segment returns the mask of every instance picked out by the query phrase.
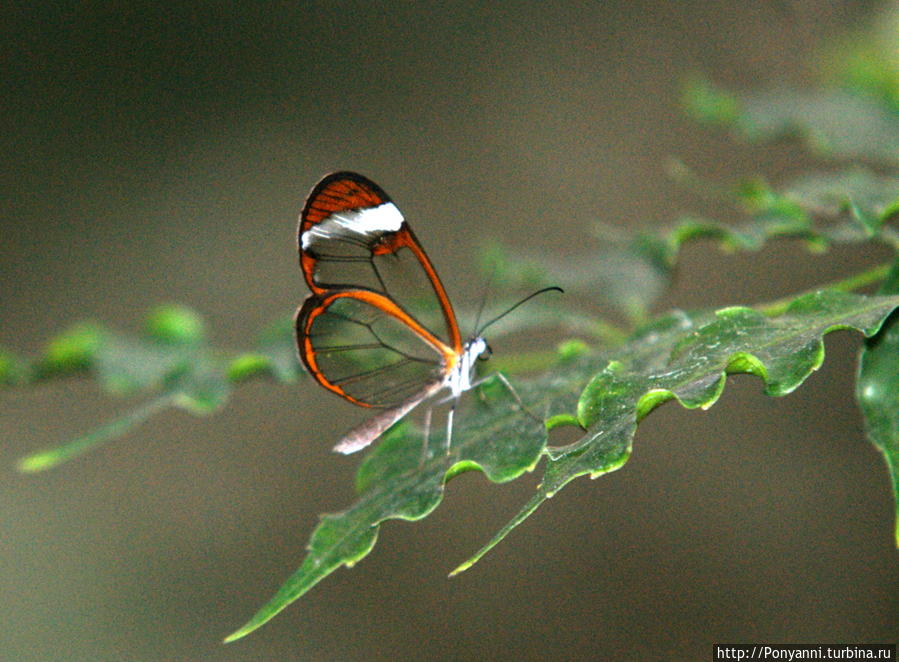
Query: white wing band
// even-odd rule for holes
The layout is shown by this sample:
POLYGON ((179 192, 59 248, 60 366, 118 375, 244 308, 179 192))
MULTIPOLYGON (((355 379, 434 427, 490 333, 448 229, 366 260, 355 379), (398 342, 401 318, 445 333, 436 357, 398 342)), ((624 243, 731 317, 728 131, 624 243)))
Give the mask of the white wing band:
POLYGON ((405 219, 398 209, 391 201, 377 206, 354 211, 347 211, 334 213, 302 234, 301 241, 302 250, 306 250, 315 242, 321 240, 329 240, 349 235, 361 237, 399 231, 405 219))

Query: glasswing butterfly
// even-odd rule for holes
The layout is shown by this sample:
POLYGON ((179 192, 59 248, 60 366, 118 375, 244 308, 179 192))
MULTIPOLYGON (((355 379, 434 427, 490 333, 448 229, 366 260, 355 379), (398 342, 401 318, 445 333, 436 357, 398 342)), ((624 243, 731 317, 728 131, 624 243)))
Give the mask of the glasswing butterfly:
MULTIPOLYGON (((322 386, 354 404, 379 410, 376 415, 346 433, 333 450, 347 454, 363 449, 416 406, 447 388, 453 405, 448 413, 446 447, 450 449, 454 408, 461 394, 474 386, 475 360, 488 358, 491 350, 479 332, 463 343, 456 316, 440 278, 405 219, 381 187, 360 174, 344 171, 326 175, 310 192, 299 219, 298 244, 301 270, 311 293, 296 313, 296 336, 299 356, 311 376, 322 386)), ((481 328, 485 328, 528 299, 553 287, 536 292, 481 328)), ((503 376, 497 373, 502 382, 515 394, 503 376)))

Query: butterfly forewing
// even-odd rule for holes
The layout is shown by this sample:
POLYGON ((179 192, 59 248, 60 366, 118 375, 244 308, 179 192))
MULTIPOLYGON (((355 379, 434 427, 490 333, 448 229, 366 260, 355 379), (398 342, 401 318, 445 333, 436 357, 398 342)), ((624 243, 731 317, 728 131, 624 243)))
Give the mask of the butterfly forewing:
POLYGON ((344 288, 363 288, 380 293, 390 298, 457 353, 461 352, 461 341, 456 320, 445 291, 432 265, 400 212, 381 188, 366 178, 355 173, 339 172, 325 177, 311 192, 301 215, 298 240, 304 276, 311 290, 317 294, 344 288))
POLYGON ((365 290, 342 290, 323 295, 312 295, 304 304, 297 316, 297 334, 300 344, 300 355, 312 375, 325 387, 358 404, 376 407, 395 407, 443 380, 447 371, 447 363, 454 360, 452 352, 386 296, 365 290))
POLYGON ((372 260, 374 246, 401 229, 404 220, 399 211, 380 187, 361 176, 350 173, 335 173, 322 179, 309 195, 301 215, 298 240, 304 276, 312 292, 323 292, 329 289, 344 287, 364 287, 376 290, 382 289, 372 260))

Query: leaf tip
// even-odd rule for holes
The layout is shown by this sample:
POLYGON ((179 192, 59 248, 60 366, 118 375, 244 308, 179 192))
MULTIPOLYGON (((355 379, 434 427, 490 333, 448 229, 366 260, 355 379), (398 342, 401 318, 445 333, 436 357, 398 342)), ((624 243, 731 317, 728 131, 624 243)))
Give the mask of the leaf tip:
POLYGON ((467 570, 475 564, 477 559, 473 558, 467 560, 458 566, 454 569, 448 574, 448 578, 452 578, 458 575, 467 570))
POLYGON ((16 463, 16 470, 20 473, 35 473, 49 469, 59 464, 60 458, 58 454, 53 452, 41 452, 18 459, 16 463))
POLYGON ((242 638, 251 632, 253 628, 248 628, 246 625, 225 637, 222 641, 223 644, 227 644, 238 640, 242 638))
POLYGON ((260 611, 241 627, 226 636, 222 641, 223 644, 228 644, 243 638, 258 629, 272 618, 280 609, 267 613, 260 611))
POLYGON ((571 414, 564 413, 551 416, 546 419, 544 424, 547 431, 548 432, 558 427, 567 426, 573 426, 580 427, 580 422, 577 416, 571 414))
POLYGON ((638 399, 636 409, 636 420, 640 422, 657 407, 671 399, 676 397, 674 393, 668 389, 655 388, 649 390, 642 396, 638 399))

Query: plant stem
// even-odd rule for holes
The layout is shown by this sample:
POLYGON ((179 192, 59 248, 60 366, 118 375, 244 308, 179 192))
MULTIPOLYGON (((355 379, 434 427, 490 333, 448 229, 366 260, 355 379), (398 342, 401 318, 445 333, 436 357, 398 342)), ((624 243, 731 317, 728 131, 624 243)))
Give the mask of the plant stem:
POLYGON ((490 368, 498 370, 503 373, 516 374, 538 372, 547 368, 559 360, 559 352, 552 350, 547 351, 533 352, 509 355, 498 357, 490 361, 490 368))
MULTIPOLYGON (((816 287, 811 292, 825 289, 843 292, 850 292, 881 281, 888 275, 890 264, 882 264, 865 271, 828 284, 816 287)), ((792 301, 796 298, 796 294, 765 304, 755 307, 762 313, 771 316, 779 315, 786 310, 792 301)))

